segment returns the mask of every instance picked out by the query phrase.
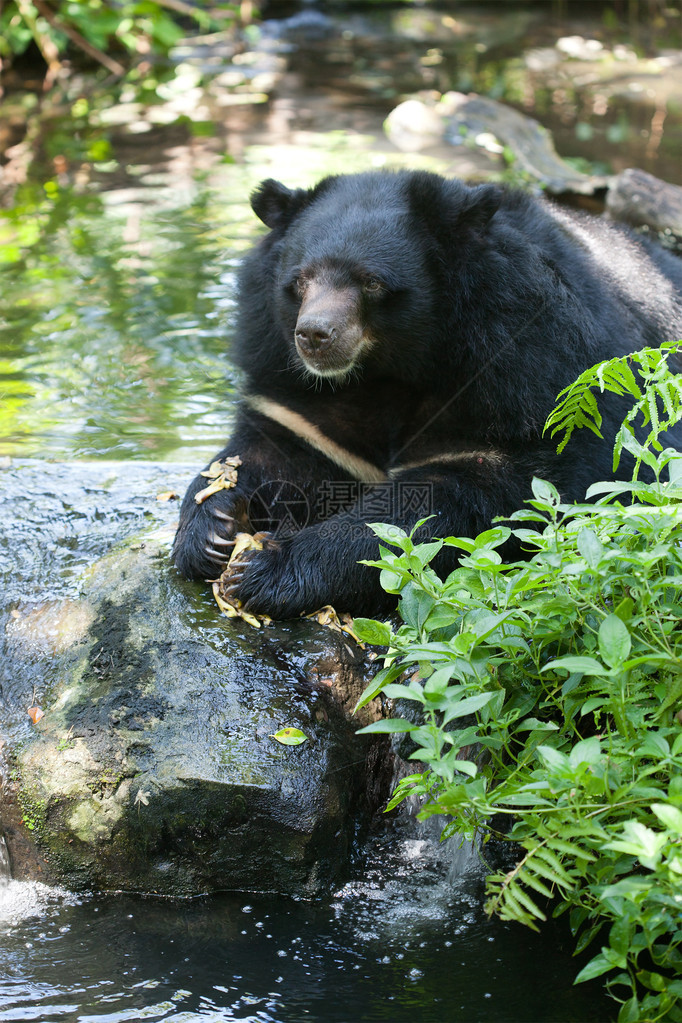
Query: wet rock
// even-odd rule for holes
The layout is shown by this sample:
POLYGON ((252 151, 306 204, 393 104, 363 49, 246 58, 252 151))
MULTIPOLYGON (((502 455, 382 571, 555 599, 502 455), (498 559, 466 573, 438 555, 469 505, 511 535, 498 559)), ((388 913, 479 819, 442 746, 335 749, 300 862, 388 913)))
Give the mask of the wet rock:
POLYGON ((298 12, 290 17, 268 20, 261 23, 260 30, 263 37, 281 39, 298 44, 323 41, 327 40, 340 33, 341 29, 338 23, 332 18, 318 10, 311 9, 298 12))
POLYGON ((45 715, 18 741, 10 739, 12 757, 0 793, 0 829, 6 833, 14 878, 61 882, 71 889, 126 890, 181 895, 228 889, 312 896, 344 871, 357 830, 376 799, 377 747, 354 733, 366 719, 353 720, 349 712, 363 689, 367 667, 364 653, 351 638, 306 621, 259 630, 221 617, 206 587, 182 581, 167 559, 171 530, 154 531, 121 546, 90 566, 74 598, 48 600, 7 615, 3 674, 19 691, 30 692, 49 674, 50 688, 36 696, 45 715), (300 729, 308 738, 299 746, 283 746, 271 736, 287 725, 300 729))
POLYGON ((663 181, 639 169, 629 168, 618 175, 612 182, 607 194, 606 205, 608 212, 614 219, 623 220, 637 227, 646 226, 657 232, 673 234, 682 239, 682 188, 663 181))
POLYGON ((607 55, 603 45, 599 40, 591 38, 587 39, 578 35, 559 38, 556 43, 556 50, 560 53, 571 59, 582 61, 590 61, 602 59, 606 59, 607 55))
POLYGON ((391 111, 386 119, 384 126, 387 135, 393 144, 403 152, 417 152, 441 142, 444 132, 444 121, 437 109, 417 99, 410 99, 401 103, 391 111))

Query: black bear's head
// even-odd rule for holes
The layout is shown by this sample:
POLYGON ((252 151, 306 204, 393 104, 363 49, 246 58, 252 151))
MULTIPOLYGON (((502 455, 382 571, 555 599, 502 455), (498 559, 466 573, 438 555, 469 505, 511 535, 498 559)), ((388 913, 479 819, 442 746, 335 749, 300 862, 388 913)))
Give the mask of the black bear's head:
POLYGON ((481 234, 500 203, 497 189, 474 188, 427 173, 369 172, 326 178, 311 190, 291 190, 271 179, 262 183, 252 197, 253 210, 272 231, 267 244, 274 257, 277 317, 286 343, 292 346, 300 366, 315 377, 345 379, 353 370, 400 377, 410 381, 423 374, 433 376, 433 367, 424 364, 442 358, 443 301, 449 287, 442 248, 451 245, 458 232, 481 234), (428 336, 428 346, 417 341, 428 336))

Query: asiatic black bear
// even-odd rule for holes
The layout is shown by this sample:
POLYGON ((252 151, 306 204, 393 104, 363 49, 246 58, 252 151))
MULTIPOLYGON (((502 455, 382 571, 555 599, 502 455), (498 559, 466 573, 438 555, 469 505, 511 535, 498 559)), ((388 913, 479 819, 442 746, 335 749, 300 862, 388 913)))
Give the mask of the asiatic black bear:
MULTIPOLYGON (((379 587, 379 573, 357 563, 378 554, 378 540, 364 523, 383 520, 410 529, 418 518, 434 514, 419 536, 474 535, 524 503, 534 475, 552 481, 567 500, 582 499, 590 482, 611 476, 612 437, 624 413, 617 400, 602 400, 604 442, 586 430, 559 457, 542 427, 559 391, 599 360, 682 337, 682 261, 614 223, 565 210, 527 194, 491 185, 472 186, 425 172, 374 172, 326 178, 310 190, 290 190, 274 180, 264 181, 252 196, 253 211, 271 229, 246 259, 241 273, 234 357, 246 378, 234 436, 217 458, 240 455, 237 484, 196 503, 195 495, 208 481, 199 475, 184 498, 173 557, 182 574, 213 579, 225 566, 234 532, 270 526, 275 535, 263 551, 252 554, 235 577, 233 593, 251 610, 286 619, 328 604, 357 613, 377 613, 392 604, 379 587)), ((442 554, 437 570, 453 567, 442 554)))

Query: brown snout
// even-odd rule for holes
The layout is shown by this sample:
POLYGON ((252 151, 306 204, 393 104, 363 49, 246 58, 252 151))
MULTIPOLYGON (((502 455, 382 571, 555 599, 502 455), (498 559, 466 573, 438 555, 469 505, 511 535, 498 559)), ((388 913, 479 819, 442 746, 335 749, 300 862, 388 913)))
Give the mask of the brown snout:
POLYGON ((296 344, 303 358, 317 364, 324 361, 346 363, 352 359, 353 351, 362 334, 359 312, 359 295, 354 288, 336 288, 326 283, 309 281, 300 309, 295 331, 296 344))

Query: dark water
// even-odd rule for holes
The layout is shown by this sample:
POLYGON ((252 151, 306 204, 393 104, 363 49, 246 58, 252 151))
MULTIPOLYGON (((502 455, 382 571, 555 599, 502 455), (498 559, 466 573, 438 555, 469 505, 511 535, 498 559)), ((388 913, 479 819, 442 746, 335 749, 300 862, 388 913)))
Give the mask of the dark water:
POLYGON ((41 916, 3 926, 0 895, 0 1020, 79 1021, 163 1020, 186 1023, 191 1020, 355 1023, 361 1021, 440 1023, 447 1021, 562 1021, 576 1023, 610 1018, 598 984, 571 988, 573 969, 562 928, 548 927, 542 935, 527 933, 518 926, 488 920, 483 913, 480 879, 449 876, 447 857, 439 859, 436 845, 396 832, 389 845, 379 842, 351 881, 326 900, 314 904, 233 894, 181 903, 123 896, 75 900, 47 896, 41 916))
MULTIPOLYGON (((641 60, 680 43, 668 24, 607 24, 600 5, 576 6, 572 21, 559 17, 561 4, 453 6, 458 29, 429 28, 428 12, 389 8, 379 16, 350 5, 345 32, 292 52, 290 72, 269 105, 212 105, 203 93, 190 103, 202 55, 159 74, 159 83, 125 84, 116 95, 77 88, 43 126, 36 159, 0 220, 0 455, 42 459, 134 459, 126 484, 118 471, 111 487, 99 471, 75 508, 66 493, 52 492, 13 529, 17 547, 0 548, 7 603, 69 588, 83 568, 119 536, 158 516, 153 495, 164 483, 161 469, 150 474, 140 460, 203 463, 229 434, 236 379, 229 357, 236 267, 260 229, 247 204, 248 193, 262 177, 276 176, 293 185, 309 185, 324 173, 389 165, 418 165, 457 172, 461 153, 439 151, 412 158, 393 151, 380 132, 383 118, 404 93, 423 88, 479 90, 534 114, 554 130, 560 152, 617 170, 635 164, 681 184, 682 105, 673 89, 667 101, 646 92, 666 69, 662 64, 631 71, 632 58, 614 55, 621 44, 641 60), (606 65, 583 64, 544 75, 536 70, 560 36, 597 38, 623 69, 623 87, 594 88, 606 65), (36 552, 41 539, 64 556, 56 585, 36 552), (140 107, 140 88, 156 95, 157 120, 140 107)), ((540 935, 485 917, 480 870, 462 877, 462 858, 408 821, 391 824, 359 858, 347 883, 318 904, 232 895, 181 903, 114 895, 82 899, 0 879, 0 1019, 45 1021, 202 1020, 322 1021, 594 1021, 614 1016, 596 984, 572 987, 578 964, 564 922, 549 923, 540 935)), ((6 721, 15 720, 16 705, 10 679, 0 699, 6 721)), ((674 50, 670 83, 682 57, 674 50)))

